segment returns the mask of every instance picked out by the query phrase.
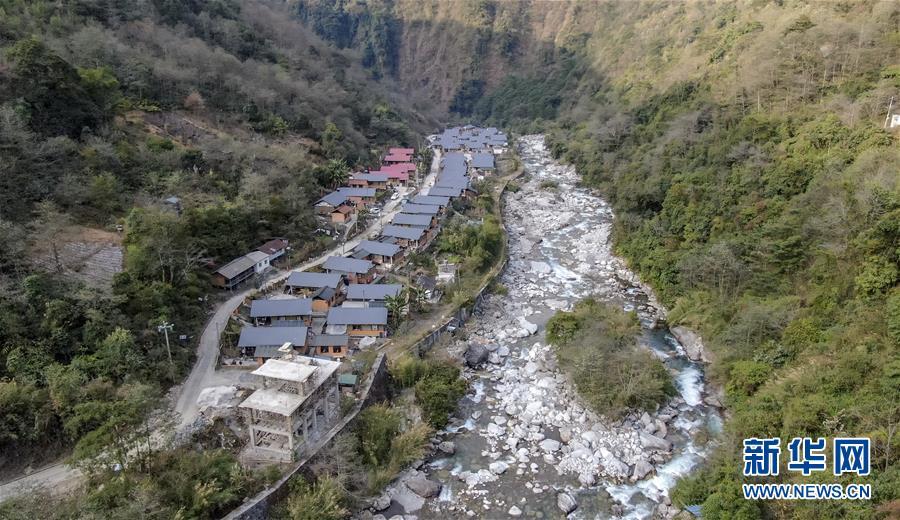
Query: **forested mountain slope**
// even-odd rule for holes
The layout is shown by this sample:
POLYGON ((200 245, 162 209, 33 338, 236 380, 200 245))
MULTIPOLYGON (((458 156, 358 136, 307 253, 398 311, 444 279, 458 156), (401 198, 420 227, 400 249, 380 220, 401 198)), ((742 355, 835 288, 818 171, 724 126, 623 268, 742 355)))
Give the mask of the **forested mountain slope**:
MULTIPOLYGON (((419 3, 303 0, 297 10, 318 33, 339 46, 359 48, 369 69, 398 78, 409 90, 434 95, 461 118, 549 133, 554 153, 577 165, 586 183, 603 191, 617 209, 616 247, 671 306, 671 320, 700 330, 713 358, 709 376, 723 387, 730 416, 721 448, 704 470, 678 486, 675 499, 681 504, 703 503, 704 518, 798 517, 803 518, 876 517, 900 510, 900 151, 897 134, 883 128, 890 96, 900 97, 900 4, 890 1, 826 2, 494 2, 486 0, 419 3), (751 502, 740 498, 740 440, 752 437, 867 436, 873 440, 872 502, 751 502)), ((832 476, 805 478, 784 471, 778 481, 831 481, 832 476)))
MULTIPOLYGON (((358 55, 329 47, 291 16, 281 2, 193 1, 27 1, 0 1, 0 409, 0 467, 3 473, 48 461, 74 447, 76 458, 90 457, 137 434, 148 409, 159 406, 162 392, 182 377, 191 360, 192 342, 174 345, 171 365, 156 324, 175 321, 175 335, 194 336, 205 317, 210 287, 205 262, 222 264, 274 237, 289 237, 298 256, 317 248, 312 203, 350 166, 370 164, 386 144, 416 144, 423 129, 434 127, 407 96, 394 95, 389 79, 379 85, 358 63, 358 55), (109 286, 82 283, 64 272, 61 243, 77 229, 115 236, 117 224, 123 226, 124 268, 109 286), (161 202, 172 195, 181 198, 181 215, 161 202), (48 262, 38 262, 37 251, 52 251, 48 262)), ((204 459, 203 463, 230 473, 234 462, 204 459)), ((179 459, 174 456, 161 462, 167 472, 179 459)), ((164 503, 159 517, 167 517, 171 504, 164 503)), ((223 508, 240 493, 214 505, 223 508)))

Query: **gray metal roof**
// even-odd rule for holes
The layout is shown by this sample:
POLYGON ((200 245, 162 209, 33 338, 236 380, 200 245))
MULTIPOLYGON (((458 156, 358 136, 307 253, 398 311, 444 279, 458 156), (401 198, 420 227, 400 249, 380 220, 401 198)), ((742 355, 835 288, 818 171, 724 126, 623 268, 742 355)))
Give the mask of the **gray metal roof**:
POLYGON ((367 240, 362 240, 359 245, 357 245, 356 250, 372 254, 392 257, 400 252, 401 248, 395 244, 389 244, 367 240))
POLYGON ((257 327, 247 326, 242 329, 238 343, 238 347, 279 346, 289 342, 296 346, 306 346, 308 327, 257 327))
POLYGON ((350 178, 364 180, 368 182, 387 182, 388 178, 388 174, 376 173, 359 173, 354 175, 350 178))
POLYGON ((332 256, 327 259, 323 265, 324 269, 335 271, 350 273, 367 273, 374 265, 371 261, 336 256, 332 256))
POLYGON ((435 186, 430 189, 428 193, 429 196, 435 196, 458 197, 461 193, 462 189, 461 188, 446 186, 435 186))
POLYGON ((327 325, 366 325, 370 324, 383 325, 387 324, 387 318, 388 312, 386 308, 382 307, 354 308, 350 307, 332 307, 328 313, 326 321, 327 325))
POLYGON ((341 281, 341 277, 339 274, 327 273, 303 272, 294 271, 289 276, 285 284, 292 287, 322 288, 327 287, 336 289, 341 281))
POLYGON ((316 204, 326 204, 334 207, 338 206, 347 201, 349 195, 338 190, 330 193, 322 197, 316 204))
POLYGON ((418 227, 409 227, 393 225, 389 225, 384 227, 381 233, 382 236, 400 238, 408 240, 419 240, 424 233, 425 229, 418 227))
POLYGON ((250 316, 255 317, 303 316, 312 315, 312 300, 307 298, 285 298, 281 299, 271 299, 253 300, 251 304, 250 316))
POLYGON ((471 161, 470 162, 470 166, 477 168, 494 168, 494 158, 493 154, 489 153, 474 153, 471 161))
POLYGON ((392 220, 392 224, 399 225, 422 227, 426 228, 430 226, 433 216, 426 214, 416 214, 398 213, 392 220))
POLYGON ((253 251, 236 259, 221 267, 216 272, 228 279, 231 279, 253 267, 258 263, 268 258, 267 254, 257 251, 253 251))
POLYGON ((353 284, 348 287, 347 294, 347 298, 351 300, 384 300, 386 296, 397 296, 402 289, 402 284, 353 284))
POLYGON ((461 190, 470 189, 470 184, 469 180, 466 176, 462 178, 440 178, 435 182, 435 187, 448 187, 455 188, 461 190))
POLYGON ((338 192, 344 196, 349 197, 353 196, 358 197, 376 197, 376 188, 360 188, 342 187, 338 189, 338 192))
POLYGON ((445 207, 450 203, 450 197, 443 196, 421 195, 417 195, 411 199, 411 202, 415 204, 434 205, 445 207))
POLYGON ((441 164, 441 168, 439 173, 439 177, 450 176, 458 176, 465 175, 467 169, 465 156, 461 153, 447 153, 442 160, 441 164))
POLYGON ((440 211, 440 207, 441 206, 410 203, 408 203, 403 205, 401 209, 401 213, 414 214, 437 215, 440 211))

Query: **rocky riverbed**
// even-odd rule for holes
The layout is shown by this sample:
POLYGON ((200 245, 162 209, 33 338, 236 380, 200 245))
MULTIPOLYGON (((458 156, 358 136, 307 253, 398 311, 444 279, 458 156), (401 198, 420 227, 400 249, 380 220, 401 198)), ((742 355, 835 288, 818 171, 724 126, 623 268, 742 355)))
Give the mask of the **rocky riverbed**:
POLYGON ((509 294, 492 296, 466 328, 466 338, 452 348, 465 364, 471 392, 462 402, 458 418, 434 440, 435 452, 431 459, 407 471, 372 508, 386 518, 401 514, 423 518, 554 518, 565 514, 572 518, 619 517, 630 518, 673 517, 678 513, 667 497, 676 479, 706 457, 720 424, 715 397, 706 395, 698 345, 691 345, 691 356, 664 326, 665 312, 652 295, 612 252, 609 237, 614 216, 605 201, 577 186, 578 177, 571 168, 552 161, 541 136, 526 136, 518 142, 526 173, 519 191, 505 195, 504 216, 510 237, 509 264, 501 279, 509 294), (636 311, 643 325, 642 343, 662 359, 672 374, 680 394, 653 413, 633 414, 620 421, 609 421, 584 408, 564 373, 558 369, 553 351, 544 340, 543 326, 556 310, 569 309, 577 300, 591 295, 636 311))

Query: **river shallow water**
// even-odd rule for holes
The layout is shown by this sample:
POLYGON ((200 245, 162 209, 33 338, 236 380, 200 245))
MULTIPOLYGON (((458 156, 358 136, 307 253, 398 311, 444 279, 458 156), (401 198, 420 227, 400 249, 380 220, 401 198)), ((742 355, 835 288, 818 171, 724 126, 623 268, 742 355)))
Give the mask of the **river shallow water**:
POLYGON ((453 442, 452 453, 432 457, 416 474, 443 484, 439 496, 417 503, 408 496, 395 496, 391 514, 404 511, 422 518, 557 518, 563 515, 557 502, 563 492, 578 503, 570 518, 646 518, 656 514, 672 517, 676 512, 666 496, 678 477, 692 470, 709 452, 721 421, 718 411, 704 403, 704 367, 688 359, 681 345, 665 327, 653 328, 665 312, 653 296, 611 251, 610 232, 614 216, 605 201, 579 186, 576 171, 551 159, 542 136, 524 136, 517 145, 525 170, 518 192, 506 194, 503 211, 510 238, 509 263, 500 280, 509 292, 489 297, 479 316, 466 325, 466 344, 480 344, 491 353, 483 368, 465 371, 471 390, 441 440, 453 442), (634 414, 621 421, 607 421, 584 408, 564 375, 557 369, 552 350, 545 343, 543 326, 556 310, 567 309, 588 295, 637 311, 643 330, 641 343, 663 360, 680 393, 653 414, 634 414))

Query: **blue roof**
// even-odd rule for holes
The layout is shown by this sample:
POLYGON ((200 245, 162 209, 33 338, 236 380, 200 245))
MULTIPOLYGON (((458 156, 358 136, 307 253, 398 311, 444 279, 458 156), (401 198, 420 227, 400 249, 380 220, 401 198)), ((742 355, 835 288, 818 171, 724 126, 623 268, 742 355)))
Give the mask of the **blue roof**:
POLYGON ((477 168, 494 168, 494 158, 493 154, 487 153, 474 153, 472 159, 470 163, 471 166, 477 168))
POLYGON ((331 256, 324 262, 323 267, 328 270, 351 273, 367 273, 374 265, 372 262, 365 260, 335 256, 331 256))
POLYGON ((331 206, 338 206, 346 201, 347 201, 349 195, 338 190, 330 193, 322 197, 317 203, 325 203, 331 206))
POLYGON ((402 289, 402 284, 352 284, 348 287, 347 298, 351 300, 383 300, 388 296, 397 296, 402 289))
POLYGON ((393 225, 389 225, 384 227, 381 233, 382 236, 400 238, 410 240, 419 240, 424 233, 425 229, 420 227, 410 227, 393 225))
POLYGON ((445 196, 421 195, 417 195, 411 199, 411 202, 415 204, 433 205, 442 206, 447 206, 450 201, 450 197, 445 196))
POLYGON ((426 214, 416 214, 398 213, 392 220, 392 224, 396 225, 413 226, 426 228, 430 226, 433 216, 426 214))
POLYGON ((401 248, 395 244, 389 244, 367 240, 363 240, 356 246, 355 250, 367 252, 366 253, 392 257, 399 252, 401 248))
POLYGON ((296 346, 306 346, 308 328, 304 326, 298 327, 257 327, 247 326, 242 329, 238 342, 238 347, 279 346, 289 342, 296 346))
POLYGON ((342 277, 338 274, 293 271, 289 276, 285 284, 294 287, 324 288, 325 287, 336 289, 340 283, 342 277))
POLYGON ((272 299, 252 300, 251 305, 250 316, 255 317, 305 316, 312 314, 312 300, 307 298, 284 298, 280 299, 272 299))
POLYGON ((403 205, 401 209, 401 213, 414 214, 437 215, 440 211, 440 206, 420 204, 408 203, 403 205))

